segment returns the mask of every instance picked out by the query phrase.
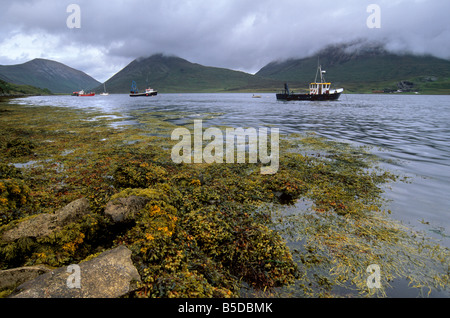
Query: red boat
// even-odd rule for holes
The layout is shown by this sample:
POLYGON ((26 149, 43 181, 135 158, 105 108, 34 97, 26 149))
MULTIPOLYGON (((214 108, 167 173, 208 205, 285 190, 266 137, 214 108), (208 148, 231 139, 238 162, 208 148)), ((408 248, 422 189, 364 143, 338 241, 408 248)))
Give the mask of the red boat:
POLYGON ((95 96, 95 92, 85 93, 84 90, 82 90, 78 92, 73 92, 72 96, 73 95, 74 96, 95 96))

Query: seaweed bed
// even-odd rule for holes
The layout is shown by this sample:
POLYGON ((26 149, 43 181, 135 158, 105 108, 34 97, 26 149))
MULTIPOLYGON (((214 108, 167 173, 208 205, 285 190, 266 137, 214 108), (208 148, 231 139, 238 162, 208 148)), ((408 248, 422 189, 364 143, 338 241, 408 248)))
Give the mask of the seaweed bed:
MULTIPOLYGON (((0 269, 39 264, 57 267, 76 263, 122 243, 132 250, 134 263, 143 279, 138 289, 127 297, 356 297, 385 296, 392 280, 405 278, 426 295, 435 290, 449 290, 449 251, 416 232, 389 218, 389 212, 384 209, 383 190, 392 182, 403 182, 402 178, 380 167, 378 159, 367 149, 321 138, 313 133, 283 136, 280 142, 280 169, 275 175, 260 175, 260 164, 174 164, 169 153, 175 142, 168 137, 177 126, 170 121, 184 114, 141 112, 131 114, 139 125, 120 125, 123 115, 55 107, 29 107, 4 103, 0 107, 0 234, 18 222, 36 214, 51 213, 82 196, 88 198, 94 213, 48 237, 20 239, 12 243, 0 242, 0 269), (150 201, 133 219, 119 226, 113 224, 102 212, 111 199, 131 195, 146 196, 150 201), (367 266, 377 264, 382 269, 381 288, 367 288, 367 266)), ((0 295, 6 296, 12 291, 0 291, 0 295)))

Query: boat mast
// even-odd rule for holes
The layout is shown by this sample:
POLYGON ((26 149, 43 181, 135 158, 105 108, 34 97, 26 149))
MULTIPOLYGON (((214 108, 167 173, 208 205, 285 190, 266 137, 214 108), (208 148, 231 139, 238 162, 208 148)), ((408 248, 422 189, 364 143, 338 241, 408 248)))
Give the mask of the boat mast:
POLYGON ((320 72, 320 82, 323 83, 325 82, 325 79, 323 74, 327 71, 322 71, 322 69, 320 63, 319 56, 318 58, 318 67, 316 72, 315 83, 317 83, 318 72, 319 74, 320 72))

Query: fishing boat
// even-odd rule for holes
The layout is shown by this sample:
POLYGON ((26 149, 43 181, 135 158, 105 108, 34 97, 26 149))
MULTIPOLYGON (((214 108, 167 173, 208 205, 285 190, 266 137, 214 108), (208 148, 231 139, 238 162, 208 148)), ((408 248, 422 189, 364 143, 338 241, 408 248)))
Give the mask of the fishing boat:
POLYGON ((145 91, 140 93, 137 88, 136 82, 134 81, 132 81, 132 83, 130 93, 130 97, 134 97, 151 96, 155 96, 157 95, 157 91, 152 88, 148 87, 145 91))
POLYGON ((309 85, 309 93, 295 93, 290 91, 287 83, 284 84, 284 90, 280 93, 276 94, 277 100, 292 101, 292 100, 311 101, 323 101, 338 100, 340 96, 344 90, 343 88, 335 89, 331 89, 331 83, 325 81, 324 75, 326 71, 321 69, 323 68, 319 64, 316 74, 315 81, 309 85), (318 83, 317 78, 320 73, 320 80, 318 83))
POLYGON ((95 92, 93 92, 87 93, 83 91, 85 90, 80 90, 82 91, 74 92, 73 91, 72 96, 95 96, 95 92))

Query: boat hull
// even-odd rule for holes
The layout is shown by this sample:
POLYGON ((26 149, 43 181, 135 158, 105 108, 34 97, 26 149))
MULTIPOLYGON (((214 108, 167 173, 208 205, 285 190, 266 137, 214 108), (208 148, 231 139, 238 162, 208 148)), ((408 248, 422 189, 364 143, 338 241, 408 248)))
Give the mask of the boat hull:
POLYGON ((82 91, 74 92, 73 91, 72 96, 95 96, 95 92, 86 93, 84 90, 80 90, 82 91))
POLYGON ((277 100, 292 101, 329 101, 338 100, 341 94, 342 93, 324 94, 293 94, 279 93, 281 94, 276 94, 276 96, 277 100))
POLYGON ((132 97, 140 97, 155 96, 157 95, 157 92, 145 93, 145 92, 143 93, 139 93, 133 94, 133 93, 128 96, 132 97))

